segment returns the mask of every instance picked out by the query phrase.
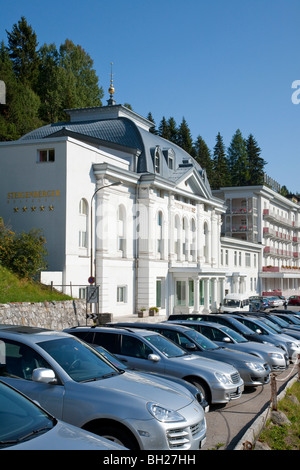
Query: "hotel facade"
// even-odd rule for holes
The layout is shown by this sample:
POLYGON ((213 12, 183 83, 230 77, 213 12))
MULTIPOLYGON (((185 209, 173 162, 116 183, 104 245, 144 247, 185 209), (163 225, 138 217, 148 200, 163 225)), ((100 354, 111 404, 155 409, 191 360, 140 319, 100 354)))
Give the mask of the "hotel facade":
POLYGON ((162 315, 178 312, 217 311, 225 294, 233 292, 254 295, 266 290, 299 291, 299 276, 294 268, 293 278, 289 278, 283 271, 281 260, 295 267, 299 266, 299 205, 283 198, 267 188, 226 188, 212 193, 205 171, 194 159, 178 146, 150 132, 153 123, 110 99, 108 106, 67 110, 70 121, 45 126, 27 134, 17 141, 0 143, 0 186, 1 214, 5 223, 17 232, 38 228, 42 230, 46 239, 48 269, 41 273, 41 281, 78 297, 85 297, 87 285, 95 285, 98 289, 97 311, 126 316, 156 306, 162 315), (267 263, 279 269, 275 274, 265 270, 267 263), (238 220, 233 213, 237 208, 246 209, 238 220), (275 249, 292 254, 287 258, 282 258, 275 249), (234 226, 247 227, 243 232, 235 231, 234 226), (284 221, 285 225, 280 222, 276 210, 284 221), (276 223, 272 217, 274 210, 276 223))

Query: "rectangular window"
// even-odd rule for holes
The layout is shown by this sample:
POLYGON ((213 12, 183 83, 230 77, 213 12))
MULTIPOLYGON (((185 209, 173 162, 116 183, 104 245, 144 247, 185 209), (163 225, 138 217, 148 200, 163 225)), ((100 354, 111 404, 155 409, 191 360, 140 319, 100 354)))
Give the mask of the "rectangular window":
POLYGON ((125 303, 126 301, 126 286, 118 286, 117 289, 117 303, 125 303))
POLYGON ((251 265, 251 257, 250 253, 245 253, 245 263, 246 267, 250 267, 251 265))
POLYGON ((204 305, 204 281, 202 280, 200 280, 199 285, 199 295, 200 305, 204 305))
POLYGON ((194 282, 193 280, 189 280, 189 306, 194 306, 194 282))
POLYGON ((156 307, 161 307, 162 305, 162 279, 157 279, 156 282, 156 307))
POLYGON ((54 162, 55 160, 55 150, 53 149, 45 149, 41 150, 38 150, 37 161, 40 162, 54 162))
POLYGON ((82 248, 87 248, 87 235, 86 231, 79 231, 79 247, 82 248))
POLYGON ((176 305, 178 306, 182 305, 186 305, 186 282, 184 281, 176 281, 176 305))

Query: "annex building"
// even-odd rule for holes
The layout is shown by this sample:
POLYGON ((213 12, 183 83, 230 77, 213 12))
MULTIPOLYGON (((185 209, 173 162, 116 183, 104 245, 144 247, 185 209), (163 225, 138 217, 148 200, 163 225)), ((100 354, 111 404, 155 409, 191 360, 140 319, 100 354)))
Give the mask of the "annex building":
MULTIPOLYGON (((278 242, 274 237, 275 226, 264 214, 265 225, 258 237, 248 237, 251 227, 247 225, 247 236, 235 237, 232 199, 248 200, 257 196, 243 195, 244 187, 236 197, 230 188, 212 193, 205 171, 194 159, 178 146, 150 132, 152 123, 124 106, 115 104, 111 96, 107 106, 67 110, 69 121, 44 126, 25 135, 17 141, 0 143, 0 213, 5 223, 17 232, 38 228, 42 230, 47 241, 48 269, 41 273, 41 281, 64 291, 80 298, 86 296, 86 285, 93 280, 99 291, 98 311, 112 313, 119 316, 132 314, 143 308, 158 307, 163 316, 173 312, 216 311, 223 300, 225 292, 237 292, 252 295, 277 286, 262 268, 278 242), (265 251, 262 241, 269 241, 270 253, 265 251)), ((299 206, 292 202, 288 214, 295 226, 289 232, 293 253, 298 250, 299 234, 299 206)), ((293 254, 290 259, 298 266, 298 257, 293 254)), ((295 283, 289 283, 289 289, 300 287, 295 283)), ((282 278, 276 274, 275 278, 280 283, 282 278)))

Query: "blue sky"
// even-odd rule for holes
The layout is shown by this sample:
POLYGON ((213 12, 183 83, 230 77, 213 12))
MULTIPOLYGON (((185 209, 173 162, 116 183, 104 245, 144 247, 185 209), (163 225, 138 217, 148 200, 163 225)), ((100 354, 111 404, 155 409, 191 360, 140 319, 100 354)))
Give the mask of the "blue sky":
POLYGON ((296 89, 292 88, 293 81, 300 80, 299 38, 300 0, 137 0, 52 0, 48 2, 40 0, 14 0, 10 3, 0 0, 1 13, 0 26, 0 39, 7 43, 6 30, 10 31, 23 15, 36 33, 39 45, 55 43, 58 48, 67 38, 83 47, 93 60, 95 69, 105 93, 103 104, 107 103, 110 80, 110 65, 113 61, 115 99, 118 104, 130 103, 134 111, 146 117, 150 111, 158 127, 162 117, 173 117, 178 125, 185 117, 194 140, 200 135, 212 150, 219 131, 223 137, 224 143, 228 147, 234 133, 239 128, 246 139, 252 133, 262 151, 261 155, 268 163, 264 169, 270 176, 293 192, 300 193, 299 168, 300 105, 292 102, 292 93, 298 102, 300 97, 300 81, 296 89))

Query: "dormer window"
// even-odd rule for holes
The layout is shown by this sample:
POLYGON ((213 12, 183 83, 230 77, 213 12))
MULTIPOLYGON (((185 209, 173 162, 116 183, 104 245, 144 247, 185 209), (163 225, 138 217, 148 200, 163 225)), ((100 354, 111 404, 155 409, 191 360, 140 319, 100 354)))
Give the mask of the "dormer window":
POLYGON ((158 148, 155 149, 154 161, 155 173, 160 173, 160 153, 158 148))

